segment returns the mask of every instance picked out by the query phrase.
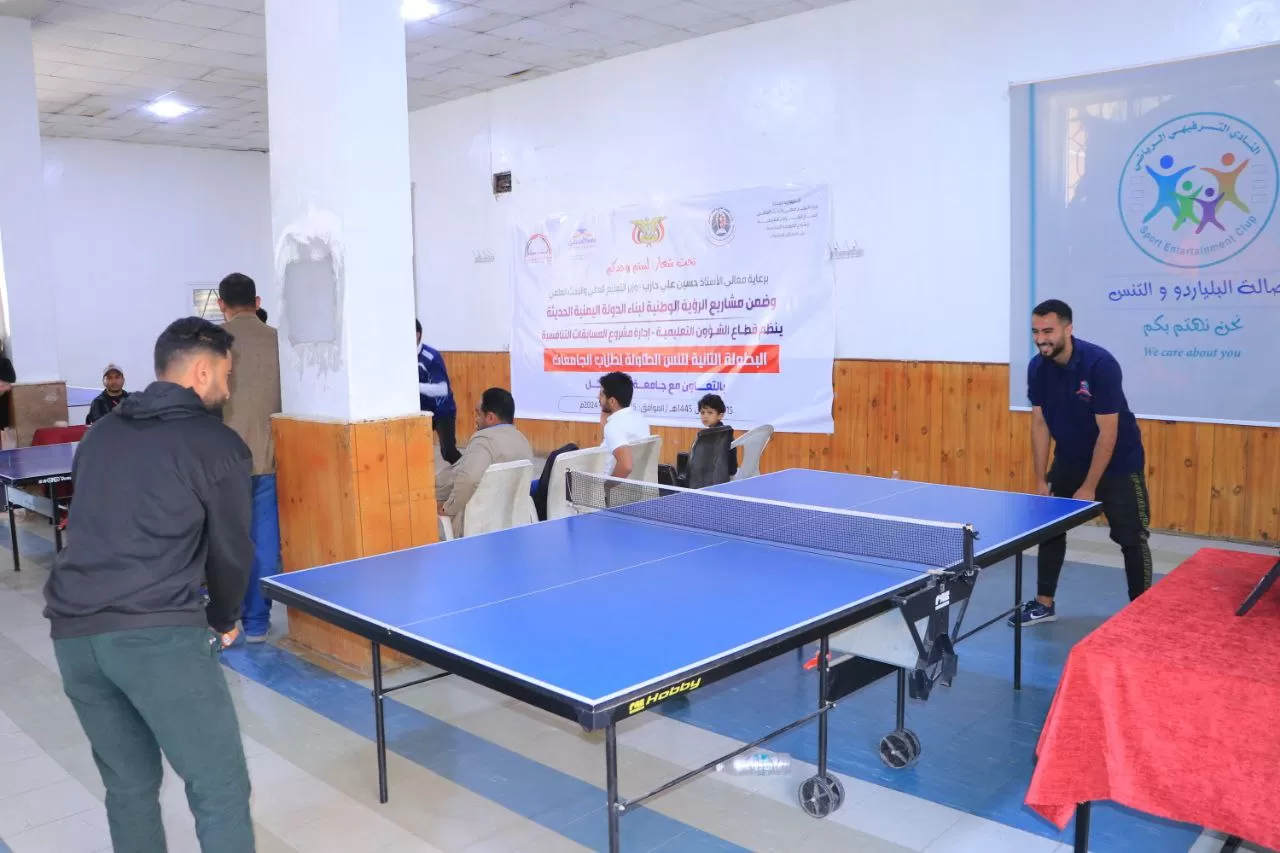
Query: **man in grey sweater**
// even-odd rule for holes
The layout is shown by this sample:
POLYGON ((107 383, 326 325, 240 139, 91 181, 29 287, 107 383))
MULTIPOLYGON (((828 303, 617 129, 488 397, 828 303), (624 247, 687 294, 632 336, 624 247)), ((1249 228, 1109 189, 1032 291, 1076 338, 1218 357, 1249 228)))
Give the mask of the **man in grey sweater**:
POLYGON ((455 536, 464 535, 466 505, 473 495, 486 469, 492 464, 533 459, 533 453, 529 440, 514 426, 515 402, 510 392, 501 388, 490 388, 484 391, 475 411, 476 430, 456 463, 444 469, 437 477, 437 496, 439 514, 449 517, 455 536))

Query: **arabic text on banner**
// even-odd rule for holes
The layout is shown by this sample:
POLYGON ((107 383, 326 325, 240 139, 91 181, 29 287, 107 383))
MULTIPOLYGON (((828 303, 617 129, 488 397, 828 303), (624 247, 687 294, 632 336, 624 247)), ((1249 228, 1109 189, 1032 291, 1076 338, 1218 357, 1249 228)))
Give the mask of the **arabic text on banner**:
POLYGON ((698 400, 707 393, 718 393, 729 407, 724 420, 740 430, 769 422, 779 431, 832 433, 833 282, 828 259, 830 219, 828 190, 824 187, 745 190, 592 214, 550 217, 537 225, 517 229, 513 282, 512 384, 520 418, 598 421, 599 376, 611 371, 627 372, 637 384, 633 403, 654 425, 698 426, 698 400))

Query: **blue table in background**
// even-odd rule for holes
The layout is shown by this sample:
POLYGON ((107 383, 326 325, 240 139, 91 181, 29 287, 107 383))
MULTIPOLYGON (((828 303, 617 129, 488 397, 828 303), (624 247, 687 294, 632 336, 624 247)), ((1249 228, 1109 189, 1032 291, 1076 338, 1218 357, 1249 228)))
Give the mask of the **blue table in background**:
POLYGON ((78 444, 70 443, 18 448, 0 451, 0 484, 4 485, 9 525, 11 532, 11 544, 15 571, 20 571, 20 564, 17 529, 14 512, 15 505, 38 513, 54 521, 55 549, 61 551, 62 543, 61 529, 57 522, 57 486, 72 480, 72 465, 78 444), (34 495, 19 487, 37 485, 44 487, 46 495, 34 495))

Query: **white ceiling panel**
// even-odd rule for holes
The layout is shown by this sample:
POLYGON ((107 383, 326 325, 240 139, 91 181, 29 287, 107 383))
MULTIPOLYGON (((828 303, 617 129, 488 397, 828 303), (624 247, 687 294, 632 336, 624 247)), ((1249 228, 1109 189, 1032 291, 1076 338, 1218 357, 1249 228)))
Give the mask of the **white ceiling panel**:
MULTIPOLYGON (((0 0, 0 13, 32 19, 41 125, 44 134, 216 148, 266 150, 267 140, 264 0, 0 0), (191 114, 165 122, 144 110, 149 101, 168 96, 195 108, 191 114)), ((635 52, 830 5, 846 0, 435 0, 441 12, 429 20, 405 24, 409 108, 418 109, 635 52)))

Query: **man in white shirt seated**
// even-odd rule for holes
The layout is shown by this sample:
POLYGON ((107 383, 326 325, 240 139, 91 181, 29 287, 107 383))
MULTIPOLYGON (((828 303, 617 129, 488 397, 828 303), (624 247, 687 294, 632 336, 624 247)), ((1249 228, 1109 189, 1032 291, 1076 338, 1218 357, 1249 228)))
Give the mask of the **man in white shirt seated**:
POLYGON ((621 372, 611 372, 601 377, 599 397, 603 430, 603 446, 611 452, 604 474, 625 479, 631 475, 635 462, 629 443, 651 436, 651 429, 643 414, 631 407, 634 385, 630 376, 621 372))
POLYGON ((533 451, 527 438, 514 426, 515 406, 513 397, 509 391, 497 387, 484 390, 475 411, 476 431, 471 437, 457 462, 441 471, 436 480, 436 492, 439 514, 449 517, 455 536, 463 536, 465 522, 464 511, 467 503, 474 494, 487 468, 493 464, 533 459, 533 451))

